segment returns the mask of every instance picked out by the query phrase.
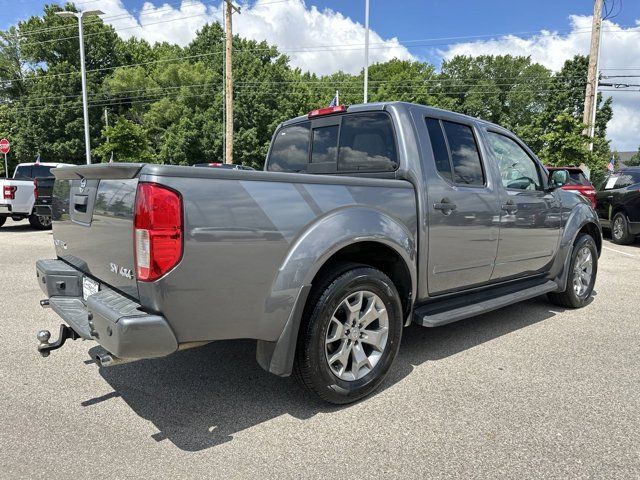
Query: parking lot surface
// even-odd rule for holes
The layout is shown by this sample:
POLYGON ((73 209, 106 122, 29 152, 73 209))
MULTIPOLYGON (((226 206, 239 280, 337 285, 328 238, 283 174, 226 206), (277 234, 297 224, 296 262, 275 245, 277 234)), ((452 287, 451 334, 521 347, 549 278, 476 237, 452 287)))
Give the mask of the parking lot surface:
POLYGON ((89 358, 92 342, 74 341, 43 359, 36 351, 35 333, 44 327, 57 336, 59 317, 37 304, 42 297, 35 278, 35 260, 54 257, 51 232, 32 231, 27 222, 8 222, 0 230, 0 290, 1 294, 0 363, 0 478, 326 478, 369 477, 470 478, 639 478, 640 466, 640 243, 623 247, 605 241, 593 301, 582 310, 563 310, 540 298, 438 329, 405 328, 401 351, 382 389, 370 398, 346 407, 325 406, 306 394, 293 379, 281 379, 264 372, 255 362, 255 344, 249 341, 219 342, 159 359, 100 369, 89 358))

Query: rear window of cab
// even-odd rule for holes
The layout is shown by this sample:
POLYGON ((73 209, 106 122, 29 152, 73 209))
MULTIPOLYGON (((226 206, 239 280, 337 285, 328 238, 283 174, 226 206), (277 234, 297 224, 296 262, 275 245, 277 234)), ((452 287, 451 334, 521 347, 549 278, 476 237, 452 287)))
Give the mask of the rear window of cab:
POLYGON ((395 136, 391 117, 385 112, 364 112, 321 118, 283 127, 276 133, 266 166, 268 171, 283 172, 333 173, 376 172, 386 172, 395 171, 398 167, 398 157, 395 136))

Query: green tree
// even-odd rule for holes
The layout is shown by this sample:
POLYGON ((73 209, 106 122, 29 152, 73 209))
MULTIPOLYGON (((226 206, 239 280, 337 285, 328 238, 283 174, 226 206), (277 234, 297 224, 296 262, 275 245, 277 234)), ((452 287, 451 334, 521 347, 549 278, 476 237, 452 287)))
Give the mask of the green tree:
POLYGON ((153 158, 150 154, 147 136, 143 127, 131 121, 121 117, 111 126, 104 128, 103 133, 105 141, 95 149, 95 155, 105 161, 109 160, 113 151, 114 160, 120 162, 148 162, 153 158))
POLYGON ((631 166, 640 166, 640 145, 637 152, 631 156, 631 157, 626 163, 626 165, 631 166))

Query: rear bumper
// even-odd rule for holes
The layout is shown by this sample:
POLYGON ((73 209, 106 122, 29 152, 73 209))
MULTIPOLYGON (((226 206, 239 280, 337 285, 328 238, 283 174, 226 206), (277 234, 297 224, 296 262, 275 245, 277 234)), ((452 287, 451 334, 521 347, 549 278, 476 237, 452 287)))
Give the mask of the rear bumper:
POLYGON ((39 216, 52 216, 52 212, 51 207, 50 205, 35 205, 34 208, 34 213, 39 216))
POLYGON ((174 333, 163 316, 144 311, 142 306, 129 298, 101 284, 101 290, 84 300, 82 295, 83 273, 59 260, 39 260, 36 264, 37 275, 39 284, 49 301, 49 305, 81 338, 94 340, 115 356, 125 359, 139 359, 165 356, 177 350, 178 346, 174 333))

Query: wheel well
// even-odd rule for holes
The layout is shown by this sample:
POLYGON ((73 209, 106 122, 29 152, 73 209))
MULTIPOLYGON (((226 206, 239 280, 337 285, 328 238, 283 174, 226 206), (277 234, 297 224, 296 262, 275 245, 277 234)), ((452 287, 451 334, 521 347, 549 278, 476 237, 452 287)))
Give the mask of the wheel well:
POLYGON ((358 242, 343 248, 332 255, 315 275, 311 285, 314 285, 338 264, 346 262, 360 263, 380 270, 390 278, 398 291, 402 304, 404 316, 408 315, 412 304, 412 284, 410 272, 403 258, 393 249, 383 244, 375 242, 358 242))
MULTIPOLYGON (((578 233, 578 237, 581 233, 590 235, 595 241, 598 253, 599 254, 601 253, 602 245, 602 238, 599 230, 597 226, 593 223, 589 222, 584 225, 583 226, 578 233)), ((577 235, 576 238, 577 240, 577 235)))
POLYGON ((622 213, 625 216, 627 216, 627 214, 623 206, 619 205, 618 206, 613 209, 612 209, 611 213, 610 220, 613 221, 613 219, 618 213, 622 213))

